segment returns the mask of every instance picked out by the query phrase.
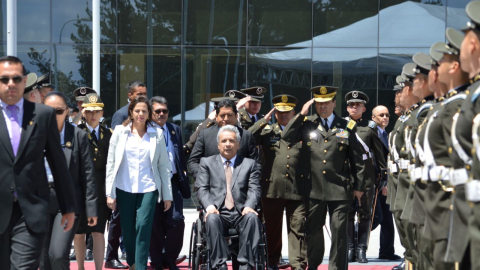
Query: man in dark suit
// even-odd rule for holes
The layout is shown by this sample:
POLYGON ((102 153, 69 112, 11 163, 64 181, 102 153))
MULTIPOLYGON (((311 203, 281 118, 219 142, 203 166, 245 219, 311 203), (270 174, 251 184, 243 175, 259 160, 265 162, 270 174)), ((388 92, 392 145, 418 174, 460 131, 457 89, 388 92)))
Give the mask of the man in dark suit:
POLYGON ((196 181, 197 195, 198 200, 206 210, 205 218, 207 246, 211 251, 211 266, 223 270, 227 269, 226 262, 228 258, 228 245, 221 232, 230 228, 235 228, 239 234, 239 249, 237 259, 240 265, 240 270, 252 269, 255 264, 255 255, 260 239, 261 222, 258 217, 258 213, 253 210, 260 203, 261 193, 260 181, 261 167, 257 161, 237 154, 239 149, 240 133, 236 126, 224 125, 218 132, 216 137, 220 154, 214 155, 201 159, 196 181))
MULTIPOLYGON (((237 118, 237 109, 235 103, 230 100, 222 100, 216 108, 216 124, 209 127, 201 131, 193 148, 188 163, 189 170, 195 178, 199 169, 199 165, 201 157, 207 157, 218 154, 219 150, 216 142, 211 138, 215 138, 220 128, 226 125, 234 125, 237 118)), ((245 157, 257 160, 258 158, 258 154, 256 146, 256 142, 252 134, 252 133, 237 126, 241 138, 239 144, 238 154, 245 157)))
POLYGON ((20 59, 12 56, 0 57, 0 96, 2 111, 0 115, 0 172, 0 221, 0 264, 3 268, 20 269, 37 269, 43 243, 49 227, 49 204, 50 194, 44 162, 44 156, 51 165, 51 169, 58 195, 58 203, 62 213, 61 223, 66 224, 64 231, 69 231, 74 223, 76 206, 72 179, 68 171, 65 156, 62 150, 54 110, 44 105, 32 103, 23 99, 23 94, 26 82, 25 69, 20 59))
POLYGON ((156 96, 150 99, 153 112, 153 120, 156 125, 163 130, 169 156, 172 167, 172 176, 171 181, 173 200, 172 207, 165 213, 163 202, 156 205, 154 221, 150 244, 150 249, 151 265, 156 269, 163 269, 165 264, 170 270, 178 270, 177 264, 186 259, 185 255, 179 256, 181 250, 183 245, 183 240, 185 225, 183 211, 183 199, 189 199, 191 195, 187 170, 186 158, 182 149, 182 139, 180 127, 167 121, 169 113, 168 102, 164 97, 156 96))
MULTIPOLYGON (((399 260, 402 258, 395 254, 394 243, 395 235, 395 231, 392 214, 386 201, 388 192, 387 183, 380 182, 377 188, 379 189, 376 204, 372 229, 373 230, 379 225, 381 226, 380 237, 379 259, 399 260)), ((385 106, 379 105, 372 110, 372 119, 377 125, 377 133, 383 144, 384 157, 387 162, 389 152, 388 139, 388 135, 385 129, 388 125, 390 115, 388 110, 385 106)))
MULTIPOLYGON (((120 237, 122 233, 120 222, 120 218, 118 210, 112 212, 112 217, 110 223, 108 237, 108 244, 106 254, 105 268, 118 269, 127 269, 128 267, 124 265, 119 261, 118 256, 118 249, 120 245, 120 237)), ((146 86, 143 82, 139 81, 132 81, 127 85, 128 91, 128 103, 120 109, 113 115, 111 125, 113 130, 117 125, 121 125, 128 117, 128 107, 131 101, 138 96, 147 96, 147 91, 146 86)))

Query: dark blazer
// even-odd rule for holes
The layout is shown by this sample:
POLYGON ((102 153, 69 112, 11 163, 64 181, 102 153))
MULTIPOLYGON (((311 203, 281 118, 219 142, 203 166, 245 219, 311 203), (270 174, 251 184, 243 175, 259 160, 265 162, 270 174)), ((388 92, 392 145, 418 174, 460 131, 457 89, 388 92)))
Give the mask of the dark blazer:
POLYGON ((317 114, 310 116, 307 121, 304 116, 297 114, 289 123, 285 128, 282 134, 282 139, 290 143, 302 141, 302 146, 295 179, 298 194, 306 197, 324 201, 352 200, 354 190, 365 191, 366 187, 364 177, 364 163, 362 157, 362 151, 355 135, 357 129, 356 125, 350 126, 348 121, 336 115, 328 131, 324 129, 320 118, 317 114))
MULTIPOLYGON (((195 183, 197 198, 201 204, 205 209, 210 205, 214 205, 218 210, 222 207, 224 203, 226 195, 226 179, 224 170, 223 161, 220 154, 202 158, 200 162, 199 169, 195 183)), ((260 178, 261 170, 260 164, 255 160, 247 158, 237 155, 234 165, 232 180, 232 194, 236 208, 240 213, 244 207, 249 207, 253 209, 259 204, 261 196, 260 178)))
MULTIPOLYGON (((200 159, 203 157, 207 157, 219 154, 217 139, 217 134, 219 130, 219 126, 215 124, 215 125, 201 131, 197 140, 195 143, 188 161, 188 167, 190 172, 196 177, 199 167, 200 159)), ((256 146, 256 142, 251 132, 242 128, 237 126, 239 132, 241 137, 240 146, 237 154, 241 156, 253 159, 258 161, 258 152, 256 146)))
POLYGON ((116 129, 114 128, 118 125, 121 125, 128 117, 128 107, 130 103, 128 103, 117 111, 118 112, 115 112, 112 118, 111 125, 112 129, 116 129))
POLYGON ((95 175, 97 194, 98 198, 97 200, 97 204, 106 204, 106 200, 103 196, 106 192, 106 168, 108 152, 109 148, 109 144, 112 134, 111 130, 100 125, 99 128, 100 138, 97 143, 91 135, 90 131, 86 125, 83 123, 77 127, 87 132, 89 143, 89 149, 91 157, 93 157, 95 171, 95 175))
POLYGON ((166 121, 167 128, 168 128, 170 137, 174 146, 175 156, 175 165, 179 181, 179 189, 181 193, 183 198, 191 198, 191 192, 189 184, 189 179, 187 175, 187 163, 184 151, 183 150, 183 144, 180 127, 176 125, 166 121))
POLYGON ((87 217, 92 217, 97 216, 97 207, 96 203, 97 199, 97 195, 95 175, 95 166, 92 157, 90 153, 88 136, 85 131, 67 122, 65 124, 64 145, 65 143, 64 152, 70 173, 72 177, 75 191, 75 196, 77 209, 76 213, 79 214, 86 210, 87 217))
POLYGON ((35 233, 45 233, 49 227, 48 217, 50 194, 45 167, 44 156, 49 162, 57 192, 58 203, 63 214, 70 213, 76 210, 74 197, 73 182, 68 170, 65 158, 60 143, 60 138, 54 110, 42 104, 37 104, 24 100, 22 131, 17 156, 14 156, 6 124, 3 113, 0 113, 0 213, 0 234, 4 233, 8 225, 12 214, 14 199, 14 191, 16 190, 18 197, 18 202, 22 211, 27 227, 35 233))

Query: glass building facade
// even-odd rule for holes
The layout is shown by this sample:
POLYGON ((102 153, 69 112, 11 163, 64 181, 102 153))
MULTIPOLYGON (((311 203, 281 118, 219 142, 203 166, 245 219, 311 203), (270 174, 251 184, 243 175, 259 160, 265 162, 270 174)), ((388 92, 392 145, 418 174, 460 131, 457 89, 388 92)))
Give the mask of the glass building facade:
MULTIPOLYGON (((371 97, 365 117, 370 118, 372 108, 379 104, 386 105, 393 115, 394 83, 403 65, 411 60, 411 56, 419 51, 427 53, 434 42, 445 41, 445 28, 450 27, 460 28, 467 20, 464 9, 469 0, 422 0, 414 1, 392 0, 162 0, 101 0, 101 95, 106 106, 105 116, 109 119, 115 111, 127 103, 127 84, 134 80, 145 81, 149 96, 160 95, 166 97, 169 102, 171 120, 182 127, 185 140, 213 108, 209 98, 221 96, 225 91, 260 85, 268 89, 261 111, 265 114, 272 106, 270 101, 273 96, 286 93, 297 96, 300 108, 311 96, 309 89, 316 85, 331 85, 341 87, 337 99, 336 113, 346 116, 346 105, 342 98, 350 90, 362 90, 371 97)), ((81 86, 92 86, 91 0, 18 0, 18 55, 24 62, 28 71, 40 74, 51 72, 51 82, 69 97, 74 107, 73 90, 81 86)), ((6 0, 1 0, 0 41, 0 57, 6 53, 6 0)), ((395 118, 391 118, 391 129, 395 118)))

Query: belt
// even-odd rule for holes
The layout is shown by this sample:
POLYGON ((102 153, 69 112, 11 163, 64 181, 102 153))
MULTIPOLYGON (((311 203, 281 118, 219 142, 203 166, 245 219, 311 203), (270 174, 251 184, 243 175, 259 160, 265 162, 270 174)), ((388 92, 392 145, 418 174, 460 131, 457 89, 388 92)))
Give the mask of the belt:
POLYGON ((413 183, 422 178, 422 167, 416 167, 414 166, 416 165, 413 164, 409 165, 409 171, 410 181, 413 183))
POLYGON ((50 188, 54 189, 55 187, 54 182, 49 182, 48 184, 49 188, 50 188))
POLYGON ((409 164, 410 166, 410 161, 405 159, 399 159, 397 163, 399 168, 403 170, 406 169, 408 169, 409 164))
POLYGON ((466 190, 465 188, 466 195, 466 199, 471 202, 480 202, 480 180, 473 180, 466 183, 466 190))
POLYGON ((399 172, 398 171, 398 169, 397 164, 392 162, 393 161, 388 161, 388 169, 391 174, 399 172))
POLYGON ((466 169, 464 168, 460 169, 455 169, 450 171, 450 183, 454 186, 465 184, 468 180, 468 173, 466 169))
POLYGON ((446 181, 450 181, 450 174, 451 168, 450 168, 443 166, 432 166, 434 167, 430 167, 429 172, 430 180, 433 181, 437 181, 441 180, 446 181))

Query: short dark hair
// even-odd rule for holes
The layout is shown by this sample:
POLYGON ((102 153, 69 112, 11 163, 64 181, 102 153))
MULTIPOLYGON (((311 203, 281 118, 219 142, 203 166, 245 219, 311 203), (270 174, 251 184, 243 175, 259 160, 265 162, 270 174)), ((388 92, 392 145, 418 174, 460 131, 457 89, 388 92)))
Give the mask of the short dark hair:
POLYGON ((68 104, 67 99, 63 93, 55 91, 51 91, 53 92, 49 92, 45 97, 42 103, 45 103, 46 100, 53 96, 61 98, 67 107, 67 108, 69 107, 68 104))
POLYGON ((133 121, 132 116, 132 112, 135 107, 138 103, 144 103, 147 105, 148 113, 148 117, 146 121, 146 129, 148 126, 152 126, 152 122, 151 124, 152 118, 152 108, 149 102, 148 98, 147 98, 143 96, 139 96, 130 102, 128 109, 128 118, 122 123, 125 127, 126 126, 131 122, 133 121))
POLYGON ((165 104, 163 105, 168 106, 168 102, 167 101, 164 97, 160 96, 155 96, 150 99, 150 104, 153 106, 154 103, 165 104))
POLYGON ((74 108, 73 107, 72 112, 77 112, 78 114, 79 110, 78 108, 74 108))
POLYGON ((131 82, 127 85, 127 86, 129 93, 133 93, 135 89, 135 88, 140 87, 146 87, 146 85, 141 81, 133 81, 131 82))
POLYGON ((220 109, 224 107, 227 108, 232 108, 232 109, 234 113, 235 114, 239 113, 238 112, 235 104, 234 101, 226 99, 219 102, 215 109, 218 116, 220 109))
POLYGON ((20 59, 14 56, 2 56, 4 57, 0 57, 0 63, 6 62, 10 63, 21 64, 22 66, 22 70, 23 76, 26 76, 27 74, 27 72, 23 63, 20 59))

